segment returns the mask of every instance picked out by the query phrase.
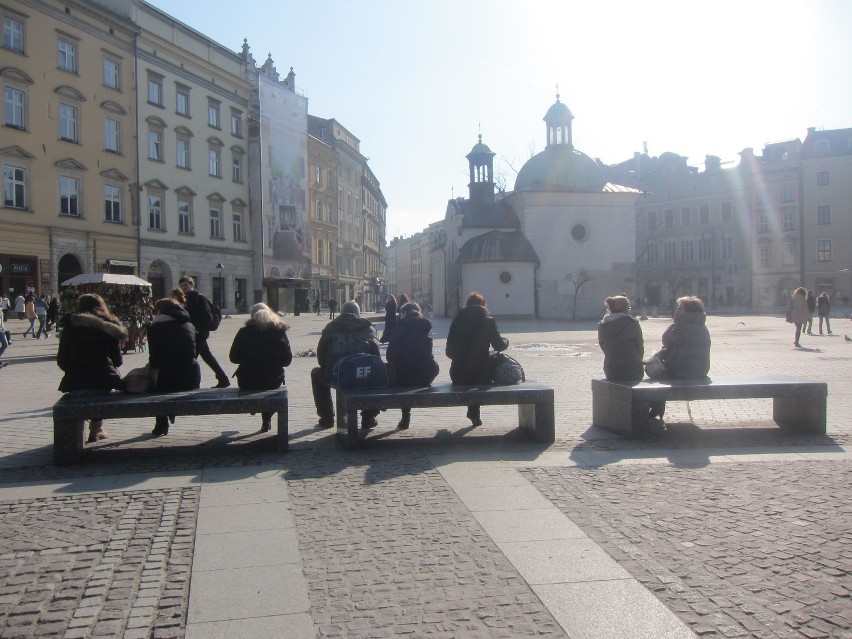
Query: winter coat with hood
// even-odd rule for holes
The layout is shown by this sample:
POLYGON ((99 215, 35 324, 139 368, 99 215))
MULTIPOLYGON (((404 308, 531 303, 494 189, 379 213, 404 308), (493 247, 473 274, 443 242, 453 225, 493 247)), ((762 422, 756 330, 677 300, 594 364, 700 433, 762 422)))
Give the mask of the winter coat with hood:
POLYGON ((330 384, 333 366, 336 360, 346 355, 356 353, 367 353, 380 356, 380 349, 376 331, 370 321, 352 313, 341 313, 323 329, 317 348, 317 359, 322 371, 323 379, 330 384))
POLYGON ((451 323, 446 343, 446 354, 451 360, 450 375, 453 385, 473 385, 490 383, 492 371, 489 361, 489 345, 496 351, 504 351, 510 343, 500 335, 495 319, 489 314, 487 307, 477 305, 470 305, 461 309, 451 323))
POLYGON ((275 389, 285 383, 284 368, 292 363, 292 350, 286 333, 287 325, 261 324, 250 318, 244 326, 239 329, 232 344, 229 355, 230 361, 239 365, 235 373, 240 389, 261 390, 275 389))
POLYGON ((395 370, 397 386, 426 386, 430 385, 439 372, 439 367, 433 356, 433 340, 431 336, 432 324, 430 320, 421 316, 408 316, 400 319, 396 322, 390 334, 386 355, 387 361, 392 364, 395 370))
POLYGON ((674 321, 664 332, 662 336, 662 343, 665 350, 664 359, 666 370, 666 378, 686 378, 693 379, 707 376, 710 366, 710 356, 711 340, 709 332, 706 326, 706 314, 701 311, 685 311, 682 315, 676 316, 674 321))
POLYGON ((201 381, 201 374, 197 358, 195 329, 186 310, 177 303, 163 309, 154 318, 148 330, 149 363, 152 369, 157 369, 157 382, 155 390, 159 392, 173 392, 198 389, 201 381))
POLYGON ((57 353, 57 364, 65 373, 60 383, 58 390, 65 392, 100 389, 124 389, 121 376, 117 369, 123 363, 120 342, 127 339, 127 330, 121 325, 87 312, 74 312, 63 317, 61 325, 62 332, 57 353))
POLYGON ((639 321, 628 313, 616 312, 618 313, 607 313, 599 323, 598 328, 598 338, 599 344, 604 354, 604 361, 603 366, 606 379, 611 380, 641 380, 644 376, 644 370, 642 362, 644 351, 643 333, 639 321))

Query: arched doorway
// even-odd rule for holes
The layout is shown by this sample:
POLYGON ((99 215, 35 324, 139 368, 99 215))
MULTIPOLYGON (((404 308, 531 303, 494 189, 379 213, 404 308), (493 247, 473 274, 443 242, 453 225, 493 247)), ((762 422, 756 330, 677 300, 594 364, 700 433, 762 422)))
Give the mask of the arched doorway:
POLYGON ((152 299, 156 300, 167 296, 166 291, 171 289, 169 285, 171 279, 168 265, 158 259, 157 261, 152 262, 148 269, 147 280, 152 284, 152 299))
POLYGON ((82 267, 77 257, 71 254, 66 254, 59 260, 58 267, 58 283, 61 290, 63 288, 62 283, 78 275, 82 274, 82 267))

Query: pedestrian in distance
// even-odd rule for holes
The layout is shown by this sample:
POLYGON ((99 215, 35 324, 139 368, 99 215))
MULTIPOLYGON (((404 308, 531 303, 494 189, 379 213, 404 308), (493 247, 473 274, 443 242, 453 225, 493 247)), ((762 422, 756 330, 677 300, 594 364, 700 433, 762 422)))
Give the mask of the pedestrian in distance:
MULTIPOLYGON (((342 304, 340 315, 328 323, 322 331, 317 348, 317 358, 319 365, 311 370, 311 386, 316 409, 319 419, 317 428, 331 428, 334 424, 334 406, 331 395, 333 366, 335 362, 343 356, 358 353, 367 353, 380 357, 380 349, 375 328, 370 321, 360 316, 360 307, 353 299, 342 304)), ((380 410, 363 410, 361 414, 361 427, 367 429, 377 426, 376 416, 380 410)))
MULTIPOLYGON (((286 332, 288 328, 285 322, 264 303, 257 303, 250 309, 250 317, 235 335, 229 354, 230 361, 238 366, 235 373, 239 388, 245 390, 270 390, 278 388, 285 383, 285 368, 292 363, 292 351, 286 332)), ((262 417, 261 432, 268 432, 271 428, 272 412, 263 412, 262 417)))
MULTIPOLYGON (((445 350, 447 357, 451 359, 450 376, 453 385, 478 385, 491 383, 492 372, 489 360, 489 346, 499 352, 507 349, 510 342, 499 333, 496 321, 490 314, 486 306, 485 297, 475 290, 468 295, 465 307, 460 309, 450 325, 445 350)), ((467 411, 467 417, 474 427, 482 425, 479 405, 469 405, 467 411)))
MULTIPOLYGON (((78 299, 76 311, 63 316, 58 326, 62 331, 56 358, 57 364, 64 374, 58 389, 63 393, 86 394, 103 394, 123 389, 124 385, 118 369, 123 363, 120 347, 120 342, 127 339, 127 332, 119 319, 111 313, 104 299, 96 294, 83 294, 78 299)), ((107 434, 103 427, 103 420, 95 418, 90 421, 87 443, 93 443, 106 438, 107 434)))
POLYGON ((330 298, 328 302, 329 314, 329 319, 334 320, 337 310, 337 302, 334 298, 330 298))
MULTIPOLYGON (((200 367, 197 361, 196 338, 196 330, 190 319, 189 312, 182 306, 185 300, 182 291, 175 290, 171 297, 159 299, 154 305, 157 312, 148 330, 149 365, 154 380, 153 391, 163 393, 193 390, 200 387, 201 377, 200 367)), ((157 415, 152 435, 156 438, 169 433, 169 422, 174 423, 174 418, 167 415, 157 415)))
POLYGON ((3 352, 5 352, 9 345, 7 334, 5 327, 5 318, 3 313, 0 313, 0 368, 4 368, 8 363, 2 359, 3 352))
POLYGON ((800 347, 800 339, 803 326, 807 323, 810 316, 807 306, 806 290, 802 287, 798 287, 790 298, 788 306, 787 318, 787 322, 795 325, 795 332, 794 347, 800 347))
POLYGON ((607 380, 641 381, 644 376, 643 362, 644 346, 643 335, 640 323, 630 312, 630 306, 627 296, 614 296, 606 298, 605 303, 607 311, 598 325, 598 342, 604 354, 603 370, 607 380))
POLYGON ((0 312, 2 312, 4 322, 8 319, 8 315, 11 303, 8 297, 0 292, 0 312))
POLYGON ((320 315, 320 301, 318 297, 314 300, 314 302, 313 309, 316 315, 320 315))
POLYGON ((14 306, 14 312, 16 312, 19 320, 23 320, 25 315, 25 307, 26 301, 23 295, 19 294, 15 299, 14 306))
POLYGON ((196 290, 194 279, 190 276, 182 276, 179 280, 179 286, 186 297, 185 307, 189 314, 190 319, 195 329, 197 355, 214 371, 217 381, 215 388, 225 388, 230 386, 230 380, 212 353, 207 342, 209 335, 214 323, 213 306, 210 300, 196 290))
POLYGON ((35 307, 35 298, 32 294, 27 296, 25 304, 25 312, 26 318, 29 322, 29 325, 23 334, 24 339, 28 334, 32 334, 33 338, 37 338, 36 334, 35 323, 38 316, 37 315, 35 307))
POLYGON ((813 316, 816 311, 816 298, 812 290, 807 290, 806 303, 809 315, 807 323, 803 328, 803 332, 805 332, 809 335, 812 335, 813 316))
POLYGON ((45 294, 43 294, 36 298, 34 302, 35 309, 39 325, 38 329, 35 335, 37 339, 41 339, 42 335, 46 340, 48 336, 47 323, 47 316, 49 305, 45 294))
POLYGON ((831 308, 830 299, 827 292, 823 291, 817 298, 816 302, 819 321, 819 332, 821 336, 823 333, 823 322, 824 320, 827 334, 831 335, 832 333, 830 325, 830 314, 831 308))
POLYGON ((398 309, 396 297, 390 293, 386 299, 384 307, 385 314, 383 332, 379 342, 383 343, 387 343, 389 339, 391 332, 398 317, 398 309))
POLYGON ((48 296, 49 301, 46 319, 47 319, 47 330, 49 331, 54 329, 59 315, 59 301, 57 296, 48 296))
MULTIPOLYGON (((424 316, 418 304, 411 302, 400 308, 400 316, 390 332, 386 356, 391 379, 391 385, 399 387, 421 387, 431 385, 439 372, 439 366, 433 356, 433 341, 431 336, 432 322, 424 316)), ((403 408, 401 420, 398 424, 398 429, 407 429, 410 425, 411 408, 403 408)))

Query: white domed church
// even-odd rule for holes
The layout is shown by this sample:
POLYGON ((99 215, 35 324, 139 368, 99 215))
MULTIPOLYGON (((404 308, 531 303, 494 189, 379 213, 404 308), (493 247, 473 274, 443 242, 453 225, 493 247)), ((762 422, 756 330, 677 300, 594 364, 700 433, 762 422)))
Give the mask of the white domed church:
POLYGON ((469 197, 449 200, 444 222, 444 277, 433 276, 434 312, 452 316, 471 290, 482 292, 493 315, 502 317, 566 319, 600 317, 605 297, 624 292, 632 296, 635 255, 635 203, 639 190, 607 183, 602 165, 574 147, 572 139, 572 114, 558 97, 544 117, 546 128, 546 148, 528 160, 518 173, 513 190, 501 196, 496 193, 493 178, 493 153, 480 139, 467 156, 470 168, 469 197))

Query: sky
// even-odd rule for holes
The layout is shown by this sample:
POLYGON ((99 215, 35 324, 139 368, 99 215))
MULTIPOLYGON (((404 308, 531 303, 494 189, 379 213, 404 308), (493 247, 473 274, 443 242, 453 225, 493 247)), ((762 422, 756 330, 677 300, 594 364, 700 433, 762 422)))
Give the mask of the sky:
POLYGON ((494 176, 510 190, 524 161, 545 148, 544 115, 558 95, 573 113, 574 147, 607 164, 619 163, 646 147, 652 157, 668 151, 688 157, 689 165, 701 167, 708 153, 736 165, 741 150, 751 146, 758 155, 766 143, 805 137, 808 129, 852 128, 852 36, 852 3, 847 0, 643 0, 360 0, 314 0, 307 2, 256 0, 147 0, 155 6, 230 49, 238 52, 246 38, 259 65, 270 54, 282 79, 293 66, 297 89, 307 96, 309 114, 337 120, 357 137, 388 203, 386 238, 407 237, 444 217, 449 198, 467 197, 469 176, 467 157, 479 134, 495 155, 494 176))

